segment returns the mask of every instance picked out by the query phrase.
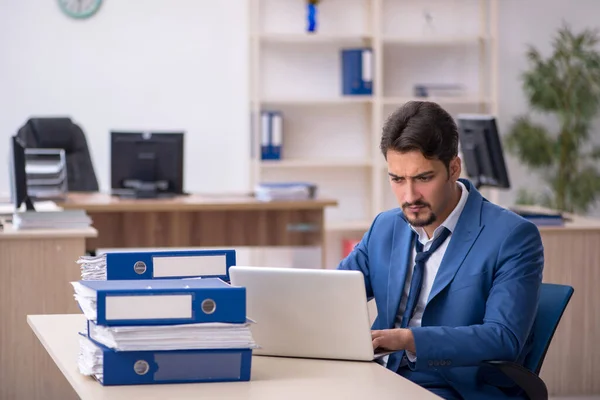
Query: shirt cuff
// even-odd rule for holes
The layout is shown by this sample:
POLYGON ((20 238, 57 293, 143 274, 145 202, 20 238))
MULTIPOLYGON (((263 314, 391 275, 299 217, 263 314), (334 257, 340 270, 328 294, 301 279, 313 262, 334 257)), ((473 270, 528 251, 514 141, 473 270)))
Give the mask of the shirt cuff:
POLYGON ((407 357, 410 362, 415 363, 417 359, 416 354, 413 353, 407 350, 405 351, 407 356, 407 357))

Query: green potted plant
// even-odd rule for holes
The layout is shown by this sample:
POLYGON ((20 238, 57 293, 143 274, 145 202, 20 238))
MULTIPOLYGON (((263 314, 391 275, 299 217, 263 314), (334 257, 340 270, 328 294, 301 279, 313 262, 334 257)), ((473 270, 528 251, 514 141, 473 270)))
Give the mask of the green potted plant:
POLYGON ((531 109, 529 114, 518 116, 511 125, 505 139, 507 151, 517 157, 521 163, 537 173, 546 183, 548 191, 540 196, 521 188, 517 200, 518 204, 537 204, 561 211, 586 213, 600 194, 600 174, 597 168, 600 157, 600 147, 594 146, 590 142, 591 125, 600 108, 600 53, 596 48, 599 38, 597 31, 588 29, 575 34, 566 24, 557 31, 552 43, 553 50, 550 56, 544 57, 531 45, 526 52, 530 68, 522 74, 522 86, 531 109), (554 122, 551 128, 549 123, 544 124, 533 120, 533 113, 542 114, 554 122))

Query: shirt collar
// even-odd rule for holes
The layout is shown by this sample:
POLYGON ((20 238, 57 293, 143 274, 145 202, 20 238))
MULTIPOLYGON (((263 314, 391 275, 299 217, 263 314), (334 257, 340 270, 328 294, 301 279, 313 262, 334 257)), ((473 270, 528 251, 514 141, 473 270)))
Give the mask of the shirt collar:
POLYGON ((444 221, 434 232, 433 237, 429 240, 425 231, 422 227, 415 227, 411 225, 412 230, 416 232, 419 237, 419 241, 425 243, 430 240, 437 237, 441 233, 442 227, 446 228, 452 233, 456 227, 460 216, 466 204, 469 193, 465 185, 462 182, 458 181, 456 182, 461 190, 461 196, 457 205, 444 221))

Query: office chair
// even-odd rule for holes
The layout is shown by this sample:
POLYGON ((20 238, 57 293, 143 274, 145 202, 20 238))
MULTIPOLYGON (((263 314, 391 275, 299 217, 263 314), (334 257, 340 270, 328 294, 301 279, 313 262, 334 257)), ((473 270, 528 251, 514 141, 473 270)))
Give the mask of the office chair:
POLYGON ((573 287, 565 285, 543 283, 541 288, 539 305, 533 327, 533 345, 525 360, 523 365, 507 361, 488 361, 483 364, 491 366, 498 370, 518 386, 530 400, 544 400, 548 399, 547 387, 539 375, 543 362, 552 339, 564 312, 574 292, 573 287))
POLYGON ((47 117, 45 118, 31 118, 19 129, 17 136, 21 138, 28 148, 56 148, 65 150, 68 184, 68 191, 92 192, 99 191, 97 179, 92 162, 85 135, 81 128, 68 117, 47 117))

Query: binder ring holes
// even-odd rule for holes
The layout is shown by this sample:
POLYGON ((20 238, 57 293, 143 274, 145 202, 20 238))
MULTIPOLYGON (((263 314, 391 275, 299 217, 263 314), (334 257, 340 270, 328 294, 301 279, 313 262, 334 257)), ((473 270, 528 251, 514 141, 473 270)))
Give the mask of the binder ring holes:
POLYGON ((206 314, 213 314, 216 308, 216 304, 214 300, 210 299, 206 299, 201 303, 202 311, 206 314))
POLYGON ((135 273, 136 273, 140 275, 146 272, 147 268, 145 263, 142 261, 138 261, 134 264, 134 268, 133 266, 135 273))
POLYGON ((144 375, 148 373, 150 368, 148 362, 147 362, 143 360, 139 360, 135 362, 134 366, 134 370, 136 374, 140 375, 144 375))

